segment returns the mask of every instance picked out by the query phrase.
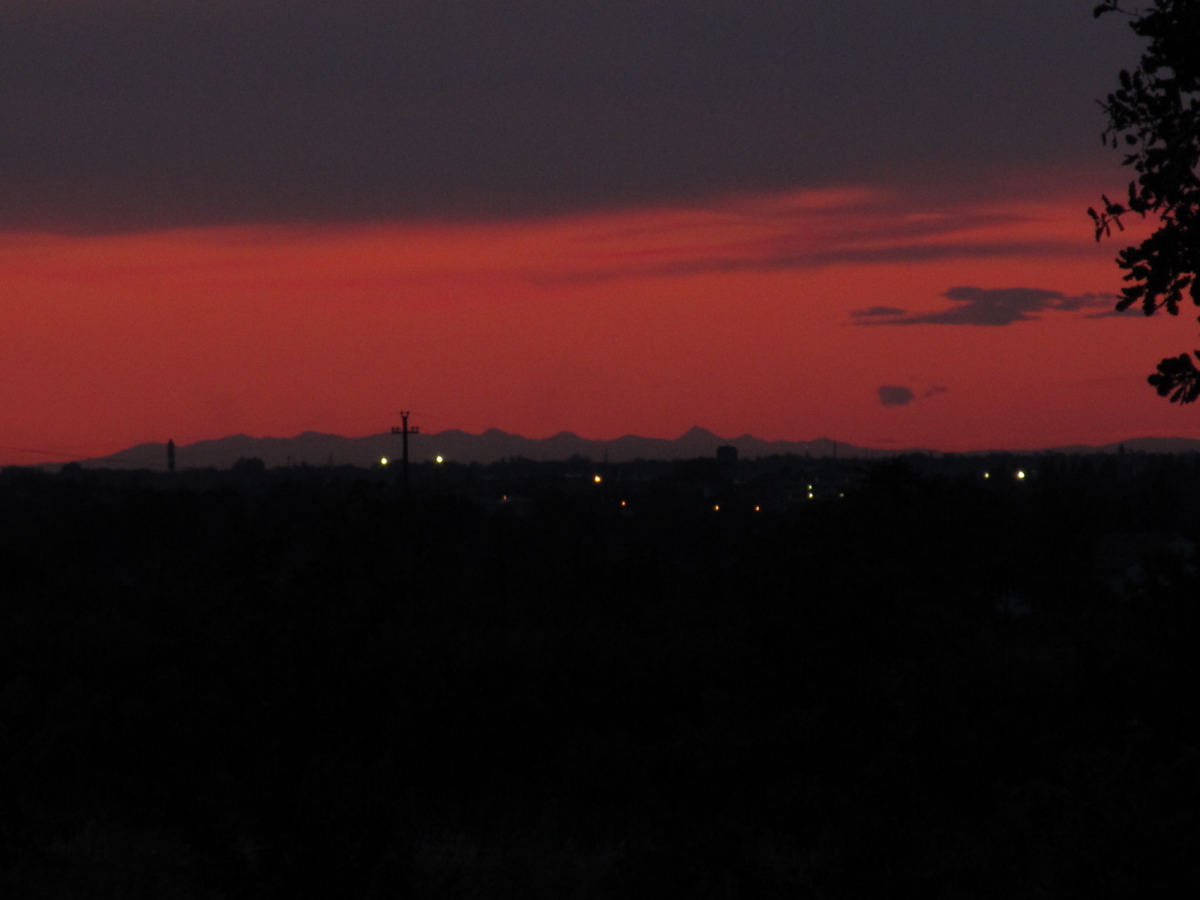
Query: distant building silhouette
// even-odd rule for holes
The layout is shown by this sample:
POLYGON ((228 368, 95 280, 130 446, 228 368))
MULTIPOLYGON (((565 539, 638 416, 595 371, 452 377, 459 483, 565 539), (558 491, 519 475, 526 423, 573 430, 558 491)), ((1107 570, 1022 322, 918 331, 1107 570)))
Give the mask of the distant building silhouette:
POLYGON ((725 445, 717 448, 716 455, 717 462, 721 464, 735 464, 738 459, 738 452, 736 447, 732 445, 725 445))

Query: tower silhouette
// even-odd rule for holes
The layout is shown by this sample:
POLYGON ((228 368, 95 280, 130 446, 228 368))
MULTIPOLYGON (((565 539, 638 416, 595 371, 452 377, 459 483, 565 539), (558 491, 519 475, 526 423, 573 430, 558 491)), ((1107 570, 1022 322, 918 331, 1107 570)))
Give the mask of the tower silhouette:
POLYGON ((419 427, 410 428, 408 424, 409 411, 401 411, 402 424, 401 428, 393 427, 390 432, 394 435, 398 434, 402 436, 402 475, 404 492, 407 496, 409 489, 409 459, 408 438, 409 434, 419 434, 419 427))

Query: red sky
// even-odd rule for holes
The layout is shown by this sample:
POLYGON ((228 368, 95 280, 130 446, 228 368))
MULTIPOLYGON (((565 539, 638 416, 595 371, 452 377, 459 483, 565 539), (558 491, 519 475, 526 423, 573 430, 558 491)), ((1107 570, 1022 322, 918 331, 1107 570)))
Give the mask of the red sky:
POLYGON ((238 433, 287 437, 310 429, 353 436, 387 431, 404 408, 424 430, 499 428, 537 438, 568 429, 590 438, 678 435, 697 424, 723 435, 955 450, 1098 444, 1147 435, 1200 436, 1195 411, 1161 401, 1144 380, 1159 360, 1199 344, 1193 318, 1107 317, 1122 282, 1112 257, 1137 231, 1096 245, 1085 210, 1129 179, 1097 139, 1104 124, 1096 104, 1140 50, 1122 20, 1091 17, 1094 0, 1028 5, 1009 0, 807 3, 791 0, 618 0, 611 3, 349 0, 90 0, 0 1, 0 308, 7 342, 0 360, 0 465, 100 456, 142 441, 190 442, 238 433))
POLYGON ((865 325, 851 313, 882 305, 920 314, 960 306, 941 295, 951 287, 1038 288, 1074 296, 1118 289, 1114 242, 1094 244, 1085 214, 1086 188, 1073 186, 1035 201, 924 204, 862 188, 745 197, 689 208, 664 208, 481 225, 183 229, 113 236, 7 235, 0 244, 9 347, 1 359, 5 464, 104 454, 144 440, 188 442, 236 433, 285 436, 311 430, 359 435, 385 431, 404 407, 425 430, 501 428, 534 437, 569 429, 596 439, 631 433, 672 437, 697 424, 724 435, 803 440, 824 435, 867 446, 922 446, 953 450, 1101 443, 1150 434, 1200 435, 1194 415, 1156 399, 1144 377, 1187 329, 1179 320, 1089 316, 1111 308, 1110 298, 1076 311, 1047 309, 1007 325, 865 325), (884 385, 909 387, 915 399, 903 406, 882 406, 877 388, 884 385))

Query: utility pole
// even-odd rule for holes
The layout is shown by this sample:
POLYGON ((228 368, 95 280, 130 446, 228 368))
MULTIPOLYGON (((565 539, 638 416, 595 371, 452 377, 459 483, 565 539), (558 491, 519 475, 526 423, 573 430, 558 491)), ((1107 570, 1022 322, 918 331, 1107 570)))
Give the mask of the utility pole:
POLYGON ((407 497, 409 490, 409 466, 408 435, 419 433, 419 427, 408 427, 409 411, 401 411, 402 424, 400 428, 392 427, 391 432, 394 436, 398 434, 402 436, 402 461, 404 493, 407 497))

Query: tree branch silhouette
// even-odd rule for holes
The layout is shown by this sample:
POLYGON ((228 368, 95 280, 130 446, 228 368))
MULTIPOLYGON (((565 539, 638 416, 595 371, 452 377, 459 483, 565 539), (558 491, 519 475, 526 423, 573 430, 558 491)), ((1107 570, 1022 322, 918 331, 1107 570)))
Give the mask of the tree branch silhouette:
MULTIPOLYGON (((1123 232, 1122 216, 1132 213, 1157 216, 1160 227, 1140 244, 1119 252, 1116 263, 1126 272, 1118 312, 1138 303, 1147 317, 1162 309, 1177 316, 1185 294, 1200 307, 1200 175, 1200 7, 1194 0, 1155 0, 1147 12, 1133 12, 1122 7, 1119 0, 1106 0, 1094 10, 1095 18, 1113 12, 1129 16, 1131 30, 1150 41, 1135 71, 1121 70, 1119 88, 1100 103, 1108 123, 1101 139, 1112 148, 1128 148, 1121 165, 1133 167, 1138 176, 1129 183, 1127 200, 1118 203, 1102 195, 1103 212, 1089 207, 1097 241, 1112 235, 1114 226, 1123 232)), ((1187 353, 1162 360, 1147 381, 1172 402, 1189 403, 1200 397, 1200 371, 1187 353)))

